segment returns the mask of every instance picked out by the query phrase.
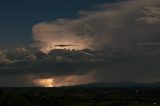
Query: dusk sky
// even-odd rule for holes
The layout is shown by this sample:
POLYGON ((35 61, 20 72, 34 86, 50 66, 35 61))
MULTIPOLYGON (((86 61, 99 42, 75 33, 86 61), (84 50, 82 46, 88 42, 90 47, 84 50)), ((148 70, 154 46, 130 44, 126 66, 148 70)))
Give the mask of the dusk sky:
POLYGON ((160 59, 160 0, 20 0, 6 0, 0 2, 0 11, 1 15, 0 20, 0 86, 42 86, 46 87, 57 86, 64 86, 97 82, 128 82, 153 83, 160 81, 160 65, 159 67, 160 59))
POLYGON ((53 21, 57 19, 58 18, 75 18, 79 17, 78 14, 79 11, 91 10, 94 9, 100 4, 117 1, 118 0, 44 0, 13 0, 15 1, 9 0, 2 0, 0 3, 0 11, 1 15, 0 20, 0 42, 1 46, 4 45, 10 46, 10 44, 17 44, 28 43, 26 44, 33 42, 32 39, 32 26, 40 22, 47 21, 53 21))

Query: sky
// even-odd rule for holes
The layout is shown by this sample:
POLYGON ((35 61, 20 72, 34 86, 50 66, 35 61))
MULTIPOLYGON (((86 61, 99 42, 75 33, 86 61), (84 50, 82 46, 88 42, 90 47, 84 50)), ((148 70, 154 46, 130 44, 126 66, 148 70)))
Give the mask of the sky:
POLYGON ((33 42, 32 35, 32 26, 40 22, 47 21, 52 21, 58 18, 77 18, 78 16, 78 12, 82 10, 90 10, 94 9, 97 5, 102 4, 108 2, 113 2, 118 0, 66 0, 39 0, 13 0, 15 1, 9 0, 2 0, 0 3, 0 11, 1 15, 0 20, 0 44, 4 46, 10 46, 10 44, 15 45, 22 44, 27 44, 33 42))
POLYGON ((151 83, 160 82, 160 65, 159 67, 160 59, 160 35, 159 37, 160 29, 160 1, 156 0, 56 0, 46 0, 44 1, 40 0, 28 1, 30 0, 10 1, 5 0, 0 3, 1 18, 0 21, 0 48, 0 86, 42 86, 46 87, 53 86, 62 86, 98 82, 128 82, 151 83), (73 52, 65 51, 67 49, 73 49, 73 52), (61 51, 53 51, 57 49, 65 49, 61 51))

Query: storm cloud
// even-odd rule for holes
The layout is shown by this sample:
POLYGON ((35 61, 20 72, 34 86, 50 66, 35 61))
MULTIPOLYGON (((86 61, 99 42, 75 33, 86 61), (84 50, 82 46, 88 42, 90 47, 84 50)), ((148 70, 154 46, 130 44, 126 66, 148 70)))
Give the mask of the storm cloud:
POLYGON ((100 9, 96 11, 82 11, 78 14, 81 16, 77 19, 70 19, 72 20, 64 19, 57 19, 56 21, 50 22, 44 22, 36 24, 33 28, 33 38, 41 44, 39 46, 42 51, 48 51, 53 49, 54 48, 53 44, 56 43, 70 43, 74 44, 77 43, 81 46, 82 50, 83 48, 87 48, 95 50, 105 49, 107 47, 129 47, 139 44, 139 43, 158 42, 159 38, 159 32, 160 12, 160 8, 159 6, 160 2, 156 0, 129 0, 131 1, 126 1, 115 3, 108 4, 104 4, 98 8, 100 8, 100 9))
POLYGON ((74 79, 73 85, 77 82, 77 84, 85 83, 84 79, 93 82, 125 82, 129 81, 140 82, 156 82, 160 81, 160 71, 159 73, 160 67, 159 65, 160 61, 160 16, 160 1, 156 0, 125 0, 125 1, 106 4, 100 5, 96 10, 92 11, 79 11, 79 18, 75 19, 66 19, 62 18, 55 20, 51 22, 42 22, 37 24, 33 26, 33 39, 35 40, 34 44, 39 50, 35 51, 23 49, 15 49, 11 51, 4 50, 0 52, 0 63, 3 63, 0 69, 0 75, 5 76, 24 76, 25 80, 21 80, 25 82, 27 80, 27 85, 34 85, 34 79, 47 78, 57 78, 57 82, 63 79, 63 81, 67 83, 74 79), (55 45, 62 45, 60 44, 72 45, 76 45, 75 47, 71 48, 75 54, 65 56, 53 55, 53 49, 56 49, 55 45), (80 49, 81 51, 77 52, 73 50, 80 49), (86 51, 82 49, 90 49, 90 51, 86 51), (68 80, 67 76, 72 78, 68 80), (14 59, 10 57, 16 57, 14 59), (15 54, 14 56, 10 55, 15 54))
POLYGON ((70 20, 66 19, 59 19, 55 21, 51 22, 43 22, 38 24, 33 27, 33 34, 35 41, 40 41, 41 43, 40 48, 45 48, 44 44, 45 45, 50 46, 48 39, 52 42, 60 40, 62 36, 74 40, 69 36, 74 36, 73 38, 81 39, 79 41, 85 43, 85 47, 94 50, 102 50, 107 51, 105 55, 109 57, 105 59, 109 62, 105 62, 106 66, 102 69, 97 69, 97 77, 103 80, 108 81, 124 81, 129 80, 145 82, 150 82, 159 81, 158 75, 159 71, 158 71, 160 67, 158 67, 160 50, 159 49, 160 35, 159 37, 160 32, 159 27, 160 29, 160 1, 156 0, 130 0, 114 3, 108 4, 104 4, 98 7, 99 9, 92 11, 79 11, 80 16, 79 18, 70 20), (46 26, 50 28, 50 32, 45 30, 46 26), (54 29, 56 29, 61 33, 55 33, 54 29), (44 32, 48 32, 46 36, 44 32), (57 29, 57 25, 60 27, 57 29), (55 36, 58 39, 54 39, 55 36), (108 58, 112 58, 111 61, 108 58), (63 29, 64 27, 67 31, 63 29), (38 31, 40 33, 35 33, 38 31), (104 78, 100 76, 104 76, 104 78))

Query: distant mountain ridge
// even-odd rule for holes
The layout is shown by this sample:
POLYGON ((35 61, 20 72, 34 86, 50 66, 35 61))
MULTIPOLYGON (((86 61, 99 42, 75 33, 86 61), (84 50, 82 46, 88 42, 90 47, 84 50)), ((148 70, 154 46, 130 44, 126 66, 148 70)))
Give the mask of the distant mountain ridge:
POLYGON ((160 82, 152 83, 143 83, 129 82, 119 82, 115 83, 103 82, 99 82, 95 83, 85 84, 80 85, 76 85, 73 87, 86 87, 91 88, 89 87, 103 88, 129 88, 142 87, 147 88, 145 87, 154 88, 160 88, 160 82))

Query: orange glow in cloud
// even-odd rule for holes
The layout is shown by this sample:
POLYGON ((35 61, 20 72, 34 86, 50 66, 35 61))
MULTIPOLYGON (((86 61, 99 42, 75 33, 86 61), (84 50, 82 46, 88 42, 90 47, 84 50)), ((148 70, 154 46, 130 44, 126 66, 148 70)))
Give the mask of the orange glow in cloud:
POLYGON ((67 23, 69 24, 63 25, 62 25, 58 23, 42 23, 36 24, 33 28, 33 39, 36 41, 40 42, 40 44, 38 43, 37 45, 42 52, 47 53, 52 50, 55 49, 76 49, 80 50, 83 49, 88 48, 90 47, 90 43, 92 42, 91 38, 82 36, 77 36, 77 33, 73 31, 72 30, 69 26, 68 28, 70 22, 67 23), (54 45, 74 45, 76 46, 72 46, 60 47, 54 45))
POLYGON ((38 86, 47 87, 54 87, 54 79, 50 78, 46 78, 48 79, 40 79, 34 80, 34 83, 38 85, 38 86))
POLYGON ((60 77, 48 78, 42 78, 34 79, 33 82, 36 86, 47 87, 53 87, 68 86, 82 84, 90 83, 95 82, 93 75, 92 74, 90 75, 72 75, 60 77))
POLYGON ((79 41, 75 42, 69 41, 59 41, 57 42, 49 42, 45 44, 46 45, 42 47, 41 50, 42 52, 47 53, 52 50, 55 49, 70 49, 73 50, 71 49, 80 50, 87 48, 86 47, 85 42, 84 44, 81 40, 81 42, 79 41), (69 46, 63 46, 65 47, 55 46, 57 45, 71 45, 69 46))

